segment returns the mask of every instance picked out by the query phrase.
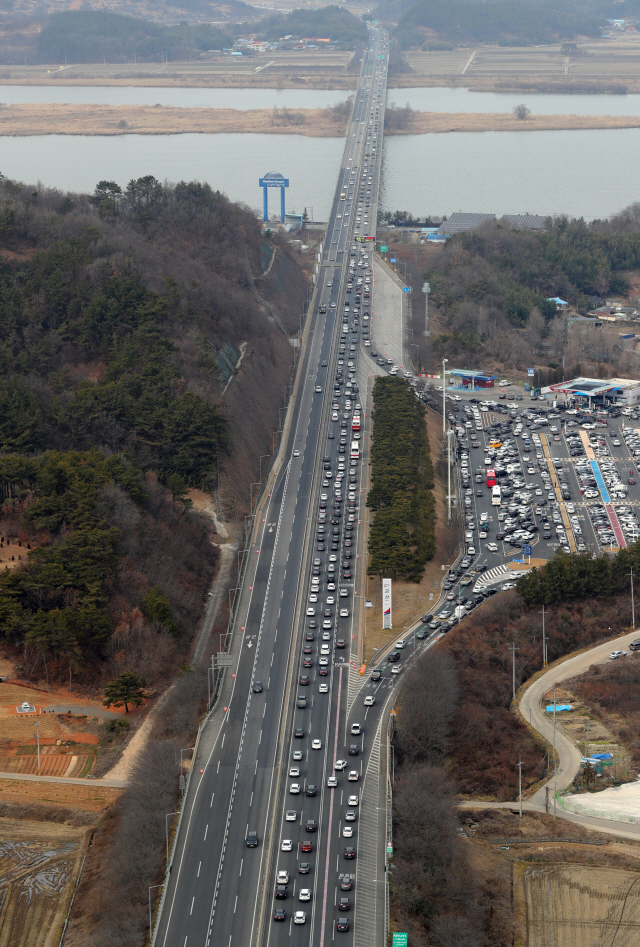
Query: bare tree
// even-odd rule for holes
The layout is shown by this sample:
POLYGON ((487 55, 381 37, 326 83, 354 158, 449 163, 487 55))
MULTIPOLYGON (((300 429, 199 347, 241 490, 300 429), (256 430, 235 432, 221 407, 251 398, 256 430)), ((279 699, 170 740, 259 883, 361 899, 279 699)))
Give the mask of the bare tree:
POLYGON ((515 116, 518 120, 523 121, 527 120, 532 111, 524 104, 522 103, 518 105, 513 107, 512 111, 515 116))

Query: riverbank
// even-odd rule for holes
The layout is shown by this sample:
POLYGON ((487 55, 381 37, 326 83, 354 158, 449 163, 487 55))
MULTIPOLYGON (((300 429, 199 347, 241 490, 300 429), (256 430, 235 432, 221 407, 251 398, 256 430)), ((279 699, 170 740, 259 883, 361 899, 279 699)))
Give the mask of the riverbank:
MULTIPOLYGON (((342 137, 344 133, 344 114, 338 109, 262 109, 248 110, 151 106, 116 106, 81 104, 21 103, 0 108, 0 136, 22 137, 41 135, 67 135, 112 136, 134 134, 142 135, 239 133, 296 134, 311 137, 342 137)), ((512 131, 522 132, 558 130, 623 129, 640 127, 640 116, 531 115, 523 122, 510 113, 444 113, 415 111, 398 118, 391 111, 384 135, 413 135, 430 133, 512 131)))

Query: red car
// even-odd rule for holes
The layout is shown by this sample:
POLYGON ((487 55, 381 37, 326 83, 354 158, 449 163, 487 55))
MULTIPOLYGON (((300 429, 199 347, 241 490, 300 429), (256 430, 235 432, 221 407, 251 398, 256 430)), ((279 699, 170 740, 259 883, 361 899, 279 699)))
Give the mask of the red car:
POLYGON ((303 841, 301 844, 301 851, 305 853, 308 853, 312 851, 312 841, 303 841))

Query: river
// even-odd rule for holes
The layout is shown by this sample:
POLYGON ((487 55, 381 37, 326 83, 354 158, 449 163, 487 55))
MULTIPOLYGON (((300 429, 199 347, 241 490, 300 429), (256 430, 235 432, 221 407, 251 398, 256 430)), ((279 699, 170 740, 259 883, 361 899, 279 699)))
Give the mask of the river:
MULTIPOLYGON (((455 211, 502 213, 566 214, 591 218, 609 216, 640 197, 640 129, 463 133, 389 137, 384 143, 381 209, 406 209, 416 214, 447 215, 455 211)), ((228 135, 187 134, 171 136, 129 136, 109 137, 56 136, 0 139, 0 170, 8 177, 63 190, 92 191, 99 179, 115 180, 123 186, 132 178, 151 173, 161 180, 199 179, 260 211, 262 196, 257 179, 268 171, 279 171, 289 178, 287 209, 312 214, 323 221, 328 213, 344 143, 342 139, 319 139, 295 135, 279 136, 242 134, 228 135)))

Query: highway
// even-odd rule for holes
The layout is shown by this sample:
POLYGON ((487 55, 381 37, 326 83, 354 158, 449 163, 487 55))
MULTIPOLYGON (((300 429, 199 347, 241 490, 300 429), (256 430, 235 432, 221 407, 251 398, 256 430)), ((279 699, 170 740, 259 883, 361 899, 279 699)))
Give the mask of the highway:
MULTIPOLYGON (((358 544, 360 457, 352 457, 352 421, 359 393, 354 388, 360 325, 370 300, 372 242, 363 238, 375 237, 388 52, 386 32, 369 27, 370 43, 366 49, 326 238, 299 396, 295 405, 286 462, 265 505, 256 544, 257 567, 248 598, 241 653, 223 723, 201 768, 192 777, 154 943, 163 947, 229 947, 265 944, 326 945, 336 937, 337 916, 349 916, 349 930, 338 935, 350 945, 357 922, 357 815, 352 839, 343 838, 346 794, 359 794, 360 785, 339 774, 339 786, 332 790, 326 785, 336 757, 348 758, 359 777, 375 732, 375 718, 359 737, 347 737, 347 682, 355 630, 352 564, 358 544), (337 913, 336 898, 341 875, 354 877, 348 912, 337 913), (288 870, 287 899, 275 899, 276 871, 288 870), (259 846, 248 849, 245 840, 249 831, 257 831, 259 846), (356 848, 355 860, 343 859, 346 843, 356 848), (359 757, 347 757, 348 743, 358 743, 359 757), (304 923, 292 924, 294 911, 305 911, 304 923), (273 920, 277 907, 285 910, 284 922, 273 920), (294 780, 288 773, 294 761, 300 772, 294 780), (309 900, 300 901, 300 888, 309 888, 309 900), (298 795, 288 791, 295 780, 302 788, 298 795), (291 851, 282 852, 282 839, 291 840, 291 851), (311 840, 312 852, 302 854, 301 846, 311 840), (309 873, 300 874, 299 862, 308 862, 309 873), (318 590, 311 591, 312 572, 316 572, 318 590), (286 810, 295 810, 295 821, 287 821, 286 810), (314 820, 314 831, 306 831, 307 820, 314 820), (306 795, 310 785, 316 786, 315 795, 306 795), (299 683, 304 672, 309 683, 299 683)), ((374 719, 381 706, 366 708, 374 719)))

